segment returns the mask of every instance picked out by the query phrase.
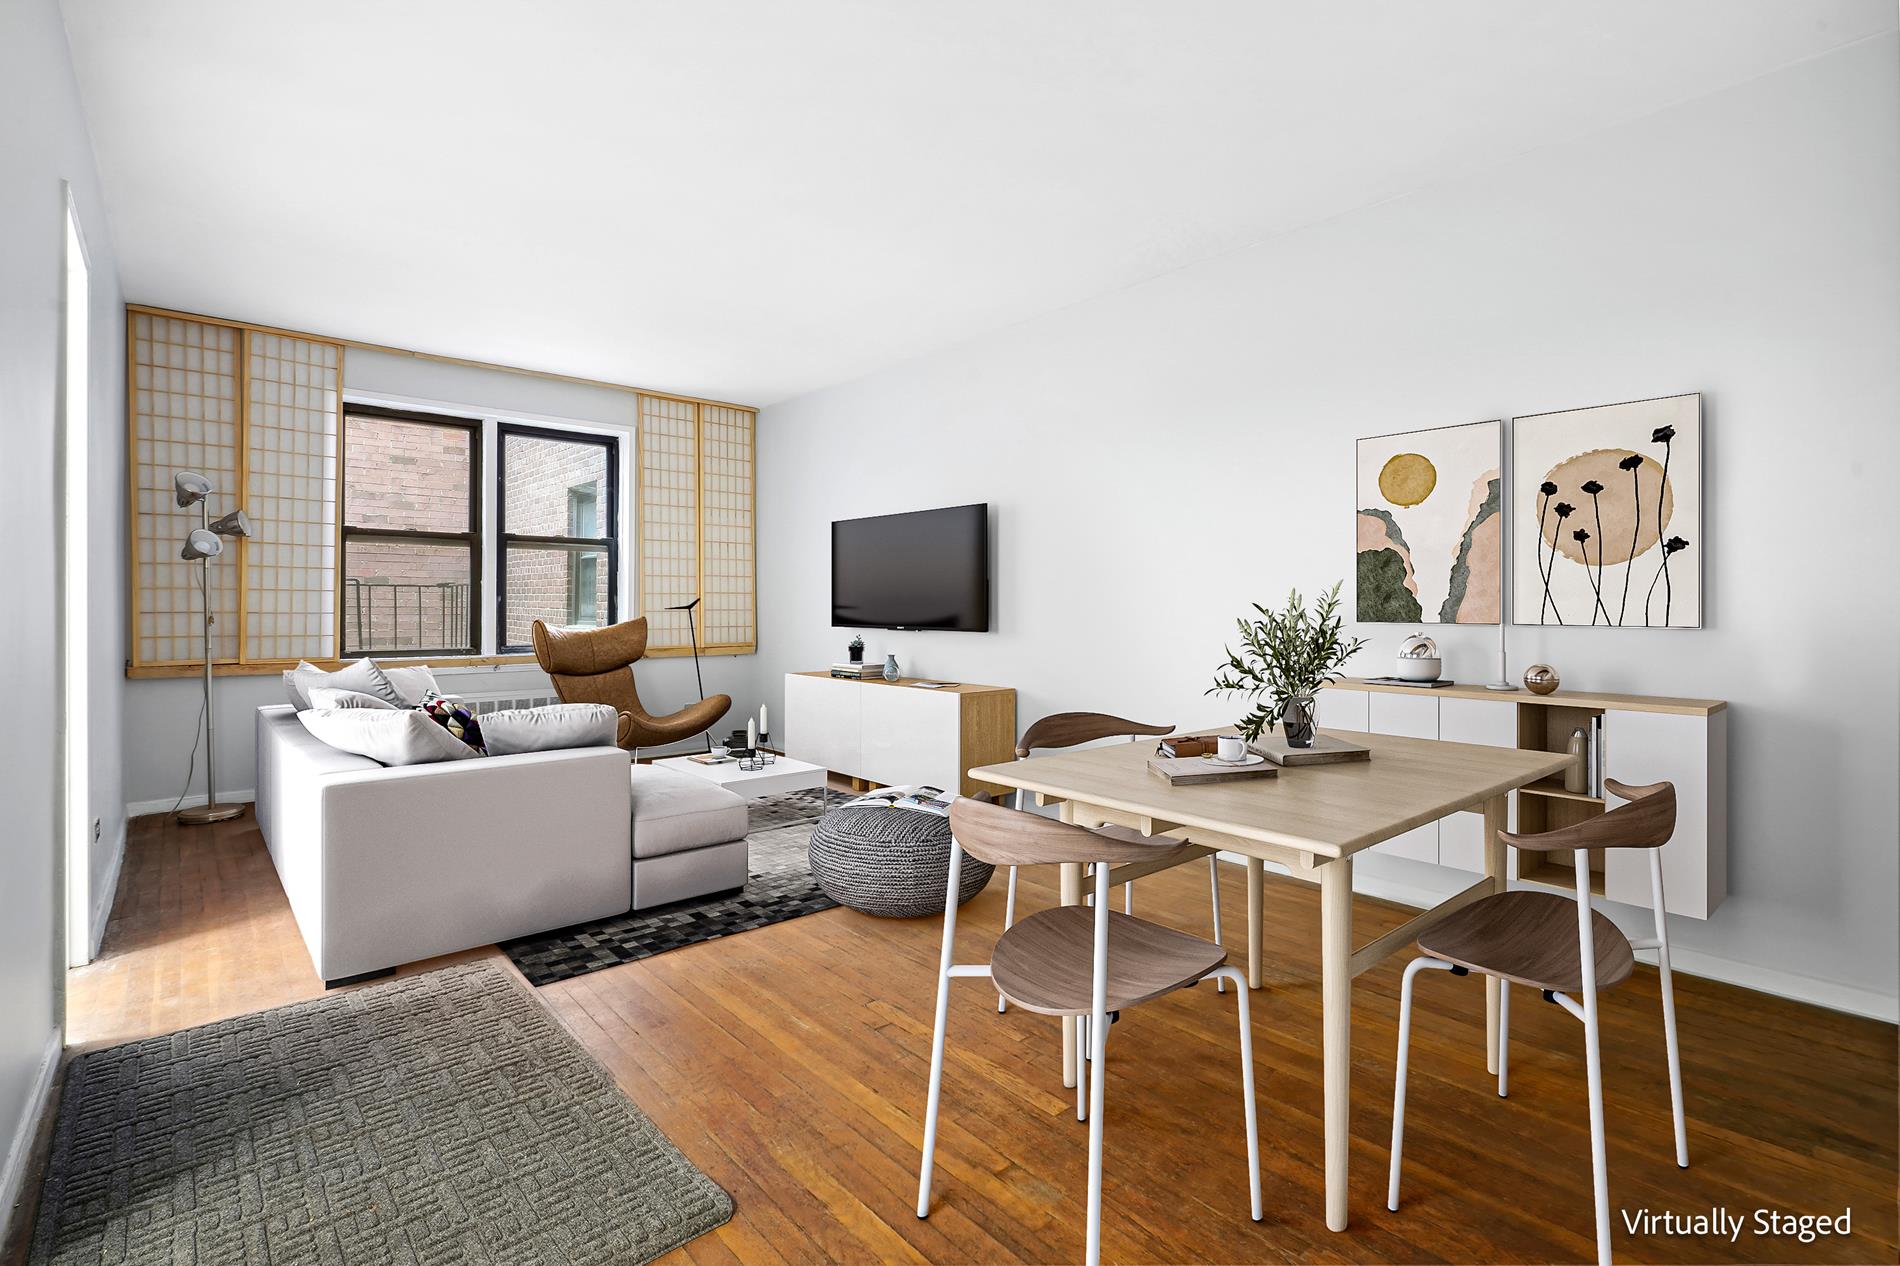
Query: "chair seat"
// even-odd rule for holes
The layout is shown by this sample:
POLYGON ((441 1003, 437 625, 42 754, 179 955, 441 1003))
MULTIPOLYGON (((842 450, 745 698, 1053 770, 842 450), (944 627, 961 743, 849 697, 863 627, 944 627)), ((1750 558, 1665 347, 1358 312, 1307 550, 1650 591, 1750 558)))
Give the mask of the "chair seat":
MULTIPOLYGON (((1582 989, 1577 902, 1572 898, 1546 892, 1513 891, 1485 897, 1453 913, 1418 937, 1418 948, 1431 957, 1541 990, 1575 993, 1582 989)), ((1592 911, 1596 986, 1600 992, 1626 979, 1633 971, 1634 957, 1628 938, 1605 915, 1592 911)))
MULTIPOLYGON (((1028 1010, 1049 1015, 1079 1015, 1091 1011, 1095 909, 1085 906, 1065 906, 1034 913, 1006 930, 997 943, 992 961, 994 984, 1005 999, 1028 1010)), ((1115 1011, 1153 999, 1197 981, 1227 961, 1226 952, 1214 943, 1117 912, 1109 911, 1107 1010, 1115 1011)))

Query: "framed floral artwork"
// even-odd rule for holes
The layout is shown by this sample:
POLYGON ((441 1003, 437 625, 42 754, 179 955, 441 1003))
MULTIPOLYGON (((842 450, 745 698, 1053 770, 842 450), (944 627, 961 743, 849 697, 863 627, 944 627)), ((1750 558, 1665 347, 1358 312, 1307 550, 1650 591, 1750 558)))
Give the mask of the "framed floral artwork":
POLYGON ((1497 624, 1501 618, 1502 550, 1501 421, 1494 420, 1359 439, 1356 450, 1356 566, 1355 617, 1358 621, 1409 624, 1497 624))
POLYGON ((1701 558, 1706 546, 1702 528, 1703 438, 1700 394, 1689 394, 1515 418, 1512 430, 1511 527, 1514 623, 1596 627, 1701 628, 1704 620, 1701 558))

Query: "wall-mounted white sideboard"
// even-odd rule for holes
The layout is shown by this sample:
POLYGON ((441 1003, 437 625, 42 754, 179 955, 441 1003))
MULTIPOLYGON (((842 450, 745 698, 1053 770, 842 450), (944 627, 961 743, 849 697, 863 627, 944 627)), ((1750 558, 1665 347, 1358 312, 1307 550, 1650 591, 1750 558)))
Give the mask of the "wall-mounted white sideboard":
POLYGON ((834 678, 824 671, 785 675, 784 753, 843 775, 883 786, 927 784, 969 795, 1002 790, 967 778, 967 769, 1012 760, 1015 746, 1015 693, 1014 688, 964 684, 932 689, 912 684, 915 678, 895 682, 834 678))
MULTIPOLYGON (((1722 701, 1563 691, 1543 696, 1458 687, 1414 688, 1376 685, 1348 678, 1321 692, 1318 719, 1322 727, 1536 750, 1564 751, 1571 732, 1594 716, 1602 717, 1602 755, 1606 776, 1630 784, 1672 781, 1679 797, 1676 835, 1662 851, 1667 911, 1705 920, 1727 895, 1727 708, 1722 701)), ((1482 818, 1465 812, 1408 832, 1371 851, 1481 874, 1483 867, 1482 818)), ((1564 790, 1561 778, 1553 778, 1513 794, 1510 829, 1525 832, 1551 830, 1606 811, 1617 802, 1564 790)), ((1651 904, 1648 860, 1640 850, 1611 850, 1592 854, 1593 890, 1607 899, 1647 909, 1651 904)), ((1557 888, 1574 889, 1572 857, 1513 853, 1514 880, 1557 888)))

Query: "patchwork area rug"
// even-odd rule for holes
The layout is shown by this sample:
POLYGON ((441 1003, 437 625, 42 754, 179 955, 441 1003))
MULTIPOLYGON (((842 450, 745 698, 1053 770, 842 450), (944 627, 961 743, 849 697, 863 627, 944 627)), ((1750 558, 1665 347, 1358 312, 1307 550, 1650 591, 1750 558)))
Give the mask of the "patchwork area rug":
POLYGON ((532 984, 544 985, 701 942, 740 933, 836 907, 836 903, 824 894, 809 870, 809 841, 813 825, 824 815, 824 793, 815 789, 782 794, 751 802, 748 834, 749 878, 743 889, 732 893, 657 907, 503 943, 501 947, 532 984))
POLYGON ((526 990, 494 966, 472 963, 78 1056, 67 1073, 30 1256, 33 1266, 115 1263, 418 1266, 430 1263, 551 1265, 646 1263, 729 1220, 731 1198, 690 1163, 526 990))

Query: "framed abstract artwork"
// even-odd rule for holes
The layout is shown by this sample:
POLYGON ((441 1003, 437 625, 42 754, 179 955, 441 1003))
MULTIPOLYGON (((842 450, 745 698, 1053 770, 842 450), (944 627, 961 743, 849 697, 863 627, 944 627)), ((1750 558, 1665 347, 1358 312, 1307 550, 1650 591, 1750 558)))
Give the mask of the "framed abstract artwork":
POLYGON ((1497 420, 1359 439, 1356 452, 1356 620, 1408 624, 1495 624, 1501 620, 1502 538, 1501 421, 1497 420))
POLYGON ((1703 452, 1699 393, 1514 418, 1511 503, 1513 623, 1608 627, 1702 628, 1703 452))

